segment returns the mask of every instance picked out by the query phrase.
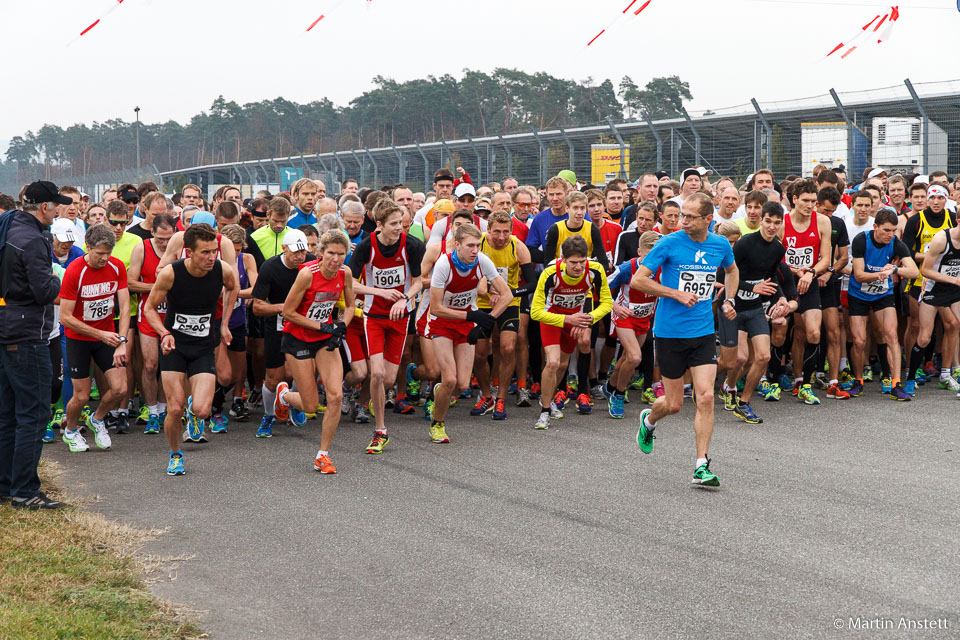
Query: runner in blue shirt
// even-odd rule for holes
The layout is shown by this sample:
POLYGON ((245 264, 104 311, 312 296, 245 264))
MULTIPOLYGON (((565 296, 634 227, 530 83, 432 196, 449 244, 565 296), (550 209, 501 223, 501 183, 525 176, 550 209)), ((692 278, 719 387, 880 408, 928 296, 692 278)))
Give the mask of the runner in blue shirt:
MULTIPOLYGON (((570 183, 562 177, 554 177, 546 182, 546 197, 551 207, 535 215, 531 225, 525 243, 531 251, 531 261, 538 264, 543 264, 543 251, 548 230, 557 222, 566 221, 569 217, 565 203, 565 199, 571 189, 570 183)), ((588 213, 584 220, 592 221, 588 213)))
POLYGON ((717 366, 716 341, 712 311, 717 269, 725 269, 725 297, 720 309, 729 320, 735 319, 734 298, 739 287, 739 274, 730 244, 725 238, 707 232, 715 210, 711 198, 701 193, 695 193, 683 201, 681 219, 682 232, 667 235, 654 246, 637 270, 630 286, 660 298, 654 322, 655 347, 665 393, 651 407, 641 413, 641 425, 637 435, 638 444, 644 453, 652 452, 655 425, 661 418, 678 412, 683 404, 683 374, 689 369, 694 386, 697 408, 694 426, 696 437, 697 461, 692 483, 704 486, 719 486, 719 479, 709 468, 708 450, 714 423, 714 384, 717 366), (650 277, 660 269, 660 283, 650 277))
POLYGON ((309 178, 301 178, 294 183, 292 187, 291 193, 294 200, 295 208, 291 213, 287 222, 287 226, 292 229, 296 229, 305 224, 315 225, 317 222, 317 217, 314 212, 318 197, 318 188, 315 182, 309 178))

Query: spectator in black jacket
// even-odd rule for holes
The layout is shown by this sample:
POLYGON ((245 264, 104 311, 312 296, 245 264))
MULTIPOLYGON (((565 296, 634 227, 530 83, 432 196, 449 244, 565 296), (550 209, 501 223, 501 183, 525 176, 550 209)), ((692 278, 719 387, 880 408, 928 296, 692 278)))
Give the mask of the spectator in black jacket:
POLYGON ((10 500, 13 507, 36 509, 58 508, 63 504, 47 497, 40 490, 41 485, 37 470, 42 448, 41 438, 49 420, 52 368, 48 342, 54 325, 54 302, 59 295, 60 283, 51 266, 51 245, 48 229, 55 218, 58 204, 69 205, 73 200, 59 194, 57 187, 49 182, 41 181, 30 184, 23 193, 24 211, 13 211, 0 265, 0 395, 0 500, 10 500))

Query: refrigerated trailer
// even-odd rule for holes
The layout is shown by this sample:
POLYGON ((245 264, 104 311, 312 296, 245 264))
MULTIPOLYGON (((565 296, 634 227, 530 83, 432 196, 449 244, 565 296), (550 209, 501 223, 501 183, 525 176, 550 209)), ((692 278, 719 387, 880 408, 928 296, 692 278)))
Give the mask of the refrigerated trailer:
POLYGON ((928 174, 936 170, 947 170, 948 142, 947 133, 933 122, 928 120, 925 142, 924 119, 917 117, 875 117, 872 123, 873 138, 872 151, 872 166, 883 168, 890 173, 896 172, 928 174), (928 163, 924 165, 924 142, 928 145, 928 163))
POLYGON ((820 163, 830 169, 837 169, 841 164, 845 167, 848 177, 855 176, 858 182, 862 172, 867 166, 868 140, 859 128, 854 129, 852 150, 847 148, 851 145, 847 122, 814 122, 801 124, 802 177, 813 177, 813 169, 820 163))

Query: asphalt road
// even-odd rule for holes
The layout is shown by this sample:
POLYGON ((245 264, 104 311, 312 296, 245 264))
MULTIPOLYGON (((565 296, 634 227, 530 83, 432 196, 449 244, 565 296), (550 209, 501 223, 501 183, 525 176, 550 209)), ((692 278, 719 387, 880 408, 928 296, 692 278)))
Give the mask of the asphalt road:
POLYGON ((626 420, 612 421, 599 401, 593 416, 568 415, 546 432, 532 429, 537 410, 512 408, 507 422, 470 417, 464 400, 447 417, 451 445, 430 444, 422 418, 390 415, 391 442, 380 457, 362 454, 372 430, 366 425, 342 424, 331 453, 339 474, 323 477, 311 468, 319 440, 319 421, 301 429, 280 426, 271 440, 255 439, 256 421, 234 424, 206 445, 185 445, 186 477, 165 476, 167 454, 162 436, 116 435, 112 451, 70 454, 61 442, 44 450, 66 468, 59 481, 75 494, 100 496, 94 508, 117 520, 170 530, 144 550, 158 555, 193 554, 174 580, 152 586, 159 596, 204 611, 200 624, 216 638, 426 638, 903 637, 900 621, 930 621, 922 637, 960 637, 958 526, 958 401, 951 392, 929 391, 913 402, 899 405, 879 395, 873 382, 864 398, 806 407, 791 399, 755 406, 766 423, 747 426, 718 407, 711 466, 723 482, 717 491, 691 486, 694 456, 691 404, 659 425, 653 455, 643 456, 634 441, 640 404, 626 404, 626 420))

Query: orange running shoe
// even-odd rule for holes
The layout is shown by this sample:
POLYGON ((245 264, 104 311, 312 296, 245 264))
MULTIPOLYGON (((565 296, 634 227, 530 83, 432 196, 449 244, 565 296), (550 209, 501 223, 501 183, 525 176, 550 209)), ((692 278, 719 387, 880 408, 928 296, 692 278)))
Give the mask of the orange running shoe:
POLYGON ((281 393, 289 390, 289 385, 284 380, 278 384, 274 404, 275 416, 278 421, 285 422, 289 417, 289 406, 281 402, 281 393))
POLYGON ((336 474, 336 468, 332 463, 328 455, 322 454, 317 457, 314 464, 314 468, 322 474, 336 474))
POLYGON ((838 399, 847 399, 851 398, 851 394, 844 390, 836 383, 829 385, 827 392, 827 398, 838 399))

